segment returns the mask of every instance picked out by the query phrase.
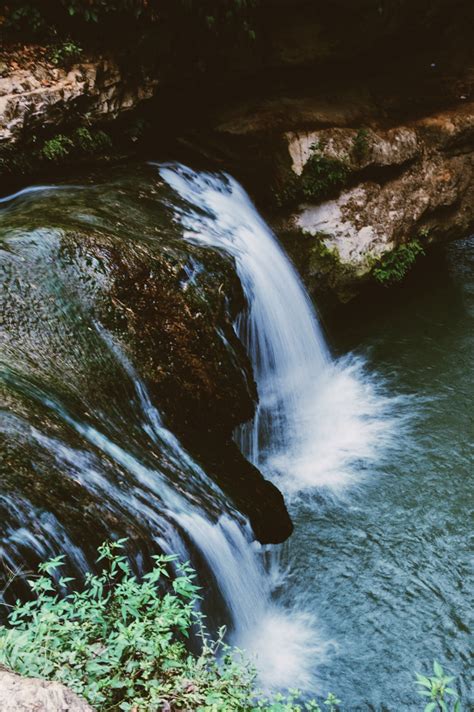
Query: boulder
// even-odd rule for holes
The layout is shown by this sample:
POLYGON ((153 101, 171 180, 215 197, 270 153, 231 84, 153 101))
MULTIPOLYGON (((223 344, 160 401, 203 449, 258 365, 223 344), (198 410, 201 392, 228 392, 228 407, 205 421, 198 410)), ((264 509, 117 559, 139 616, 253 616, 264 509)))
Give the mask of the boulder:
POLYGON ((89 704, 63 685, 57 682, 47 681, 42 679, 22 677, 0 666, 0 709, 9 712, 95 712, 89 704))

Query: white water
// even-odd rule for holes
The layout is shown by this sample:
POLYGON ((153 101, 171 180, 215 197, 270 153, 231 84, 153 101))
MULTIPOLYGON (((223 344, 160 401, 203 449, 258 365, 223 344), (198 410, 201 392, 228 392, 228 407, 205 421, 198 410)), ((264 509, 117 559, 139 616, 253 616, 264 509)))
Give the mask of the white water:
MULTIPOLYGON (((294 269, 243 189, 231 178, 194 172, 181 166, 163 166, 161 175, 187 203, 175 211, 189 239, 233 254, 249 307, 235 326, 252 358, 260 400, 256 418, 236 433, 244 453, 286 492, 295 494, 324 486, 336 491, 355 478, 355 464, 373 457, 376 441, 386 438, 386 405, 355 359, 336 363, 331 359, 314 310, 294 269)), ((186 559, 196 551, 212 573, 229 613, 231 642, 255 655, 263 687, 316 689, 315 668, 327 653, 328 643, 320 640, 316 618, 298 606, 284 607, 273 596, 274 589, 285 581, 286 572, 280 569, 275 551, 265 551, 255 542, 247 522, 224 502, 224 497, 163 424, 146 391, 131 366, 103 331, 98 332, 135 386, 136 400, 130 404, 130 416, 139 416, 143 433, 148 436, 147 451, 140 451, 141 443, 129 443, 129 433, 111 435, 105 422, 95 426, 79 420, 46 395, 41 398, 43 405, 56 412, 86 443, 83 451, 32 428, 17 426, 20 437, 32 439, 56 458, 60 468, 113 510, 113 515, 140 522, 161 547, 186 559), (146 456, 155 450, 165 455, 174 474, 171 482, 146 456)), ((35 533, 23 530, 20 525, 9 533, 10 541, 40 536, 45 551, 61 533, 59 523, 38 521, 35 533)))
MULTIPOLYGON (((375 381, 364 373, 362 361, 351 356, 334 362, 329 352, 314 308, 295 269, 242 187, 229 176, 196 172, 181 165, 159 165, 160 175, 186 204, 174 209, 188 240, 222 250, 233 256, 246 298, 247 308, 236 323, 236 329, 251 358, 260 401, 254 420, 240 428, 236 436, 244 454, 284 491, 289 498, 321 488, 339 493, 359 478, 358 470, 389 442, 392 423, 389 413, 391 403, 379 393, 375 381)), ((316 688, 315 669, 329 647, 319 639, 315 618, 297 607, 290 609, 279 606, 271 599, 272 585, 255 569, 252 577, 238 585, 234 581, 221 582, 222 587, 232 586, 229 596, 236 608, 237 632, 235 639, 239 645, 255 654, 264 686, 316 688), (261 599, 259 605, 251 610, 247 609, 246 589, 252 589, 251 600, 261 599)), ((228 553, 216 546, 212 564, 217 577, 229 576, 223 564, 228 553)), ((271 559, 271 568, 281 579, 285 574, 278 572, 277 553, 271 559)), ((253 566, 246 565, 247 577, 253 566)))
POLYGON ((181 165, 160 166, 160 175, 190 206, 178 212, 187 239, 224 250, 234 257, 247 301, 247 309, 237 321, 236 329, 250 356, 258 389, 259 403, 254 420, 243 427, 237 435, 242 451, 255 464, 271 476, 286 493, 324 486, 339 489, 356 479, 354 463, 372 457, 389 434, 390 424, 387 414, 390 403, 381 396, 373 380, 363 373, 363 362, 353 357, 335 361, 331 358, 313 306, 295 269, 242 187, 229 176, 197 173, 181 165))

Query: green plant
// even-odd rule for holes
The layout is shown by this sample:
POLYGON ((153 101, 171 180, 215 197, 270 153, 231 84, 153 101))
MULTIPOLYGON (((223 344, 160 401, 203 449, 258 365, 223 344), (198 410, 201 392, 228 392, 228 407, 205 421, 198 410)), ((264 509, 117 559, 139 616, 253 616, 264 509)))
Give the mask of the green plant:
POLYGON ((369 139, 370 133, 368 129, 364 128, 360 128, 357 132, 353 139, 353 146, 352 151, 355 159, 360 162, 366 158, 368 154, 369 146, 369 139))
POLYGON ((112 147, 112 141, 109 135, 101 130, 96 130, 92 131, 86 127, 79 127, 69 135, 59 134, 48 140, 44 143, 41 152, 43 158, 50 161, 59 162, 63 160, 73 153, 87 155, 93 155, 102 154, 112 147))
POLYGON ((52 46, 48 54, 48 57, 52 64, 59 66, 63 66, 67 68, 76 62, 80 60, 83 50, 80 45, 71 40, 68 40, 58 45, 52 46))
POLYGON ((401 245, 378 261, 372 272, 374 279, 380 284, 386 286, 399 282, 404 278, 419 256, 426 254, 418 240, 413 240, 401 245))
MULTIPOLYGON (((430 700, 424 709, 424 712, 448 712, 448 706, 447 697, 458 698, 457 693, 449 685, 454 679, 454 677, 446 676, 440 664, 434 660, 433 667, 434 676, 429 677, 416 673, 417 680, 415 684, 419 685, 419 694, 426 697, 430 700)), ((456 699, 453 706, 453 712, 461 712, 460 700, 456 699)))
POLYGON ((425 240, 430 236, 431 230, 428 226, 424 226, 419 229, 418 233, 418 237, 425 240))
POLYGON ((45 33, 47 27, 47 23, 42 13, 33 3, 25 2, 17 3, 6 9, 8 10, 5 17, 5 29, 16 32, 22 32, 34 36, 45 33))
POLYGON ((41 150, 42 155, 46 160, 57 162, 67 157, 71 152, 74 146, 73 141, 68 137, 62 134, 58 134, 45 142, 41 150))
POLYGON ((297 703, 297 690, 286 697, 279 695, 270 700, 254 692, 255 673, 238 650, 229 648, 223 641, 224 629, 220 630, 216 641, 211 641, 205 631, 202 618, 195 609, 198 592, 190 566, 177 564, 173 556, 155 556, 153 569, 140 579, 133 574, 123 551, 125 540, 102 545, 99 549, 100 574, 87 574, 82 589, 62 596, 73 580, 59 574, 64 557, 60 556, 40 566, 40 576, 29 583, 35 598, 25 603, 18 602, 9 615, 9 627, 0 627, 0 662, 21 674, 60 681, 88 700, 99 712, 124 711, 144 712, 153 709, 189 709, 213 712, 220 710, 236 711, 299 712, 303 710, 320 710, 316 702, 297 703), (200 630, 201 652, 193 656, 186 644, 193 627, 200 630), (178 573, 174 579, 169 575, 172 564, 178 573))
POLYGON ((72 134, 72 140, 75 147, 82 152, 88 154, 101 153, 112 147, 112 140, 108 134, 101 130, 92 131, 85 127, 80 127, 72 134))
POLYGON ((341 188, 346 182, 348 176, 349 170, 347 163, 339 159, 325 156, 322 152, 322 147, 320 143, 316 143, 311 146, 312 153, 305 165, 301 176, 300 187, 302 197, 307 200, 319 200, 328 196, 332 193, 341 188))

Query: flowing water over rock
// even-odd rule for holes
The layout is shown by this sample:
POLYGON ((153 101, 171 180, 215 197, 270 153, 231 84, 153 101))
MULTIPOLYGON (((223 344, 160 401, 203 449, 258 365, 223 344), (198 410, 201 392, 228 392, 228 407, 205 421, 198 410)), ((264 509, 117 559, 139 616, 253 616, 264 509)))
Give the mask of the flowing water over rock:
MULTIPOLYGON (((236 438, 246 456, 272 478, 287 495, 296 500, 308 491, 326 489, 333 494, 357 479, 361 463, 384 455, 392 434, 394 401, 382 396, 375 380, 364 374, 362 360, 348 357, 337 362, 332 360, 313 307, 294 268, 241 186, 230 177, 195 172, 183 166, 160 166, 160 174, 188 204, 178 209, 177 216, 186 229, 185 238, 224 250, 233 256, 246 295, 247 307, 237 320, 236 329, 251 358, 257 383, 259 402, 255 418, 236 432, 236 438)), ((238 639, 238 644, 256 653, 262 680, 270 686, 317 685, 316 668, 331 645, 321 641, 312 608, 291 606, 291 616, 285 619, 256 617, 251 635, 238 639)), ((278 553, 273 553, 273 567, 277 567, 278 553)))
MULTIPOLYGON (((23 192, 6 203, 2 233, 2 272, 4 280, 2 375, 4 400, 0 548, 6 573, 65 550, 75 573, 91 568, 94 545, 104 537, 129 535, 137 570, 157 548, 191 559, 199 572, 211 625, 229 623, 230 640, 254 654, 263 686, 337 692, 349 710, 409 709, 415 705, 411 677, 436 655, 459 673, 467 669, 469 617, 466 605, 467 556, 464 521, 468 460, 465 420, 469 401, 464 376, 468 346, 461 329, 472 292, 454 306, 455 320, 442 308, 437 322, 429 298, 412 294, 418 310, 416 327, 406 327, 414 311, 411 303, 393 309, 391 322, 373 317, 365 331, 360 316, 346 328, 339 359, 331 356, 314 310, 293 267, 241 186, 228 176, 197 172, 176 164, 156 165, 138 180, 119 176, 108 182, 23 192), (202 335, 208 319, 216 319, 226 276, 217 253, 234 262, 244 290, 246 306, 236 317, 235 329, 252 360, 259 398, 255 418, 234 431, 243 453, 285 492, 297 531, 283 547, 263 547, 255 542, 248 522, 166 426, 160 405, 178 429, 169 379, 174 362, 186 357, 188 372, 195 364, 179 330, 165 329, 165 341, 136 339, 148 319, 160 319, 160 308, 177 287, 157 257, 164 254, 183 296, 170 313, 195 319, 190 333, 202 335), (453 337, 461 364, 449 386, 443 372, 453 337), (111 260, 128 265, 109 289, 111 260), (135 314, 134 288, 150 296, 135 314), (460 415, 443 427, 446 407, 460 415), (430 347, 445 328, 447 335, 434 351, 430 347), (425 328, 422 350, 412 346, 425 328), (169 340, 178 349, 177 356, 164 349, 169 340), (213 291, 203 279, 209 274, 218 287, 213 291), (168 369, 164 380, 153 356, 168 369), (153 285, 165 283, 166 288, 156 294, 153 285), (158 173, 172 190, 156 181, 158 173), (457 486, 456 504, 449 499, 457 486)), ((222 321, 205 336, 209 363, 214 358, 224 373, 246 369, 231 333, 222 321)), ((230 390, 216 419, 226 418, 226 427, 243 421, 246 405, 233 410, 242 390, 230 390)), ((181 405, 196 395, 186 382, 175 391, 181 405)), ((186 412, 187 429, 201 406, 199 400, 186 412)), ((197 370, 203 389, 215 376, 197 370)), ((458 279, 472 280, 474 268, 458 279)))

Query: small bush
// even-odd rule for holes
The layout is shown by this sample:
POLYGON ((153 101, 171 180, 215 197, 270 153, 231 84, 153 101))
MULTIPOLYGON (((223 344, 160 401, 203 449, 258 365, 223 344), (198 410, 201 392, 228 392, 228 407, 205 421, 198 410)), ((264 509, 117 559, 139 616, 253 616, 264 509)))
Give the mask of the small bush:
POLYGON ((45 142, 41 150, 42 155, 46 160, 57 162, 62 160, 70 154, 74 146, 73 142, 69 137, 59 134, 45 142))
MULTIPOLYGON (((87 574, 82 590, 60 597, 73 580, 58 574, 64 560, 62 556, 41 565, 39 578, 29 583, 36 598, 24 604, 18 603, 9 616, 10 627, 0 627, 0 662, 21 674, 62 682, 89 701, 100 712, 120 710, 142 712, 159 709, 241 712, 263 710, 274 712, 321 711, 316 702, 296 704, 297 692, 288 697, 278 695, 271 701, 257 695, 254 688, 255 674, 240 652, 224 645, 222 629, 216 642, 211 642, 204 631, 202 619, 194 610, 199 591, 194 582, 195 575, 188 566, 177 566, 174 556, 154 556, 154 569, 140 579, 133 575, 127 559, 121 554, 125 540, 102 545, 99 549, 103 569, 99 575, 87 574), (191 655, 186 644, 193 626, 201 629, 202 653, 191 655), (169 569, 171 563, 177 567, 177 576, 172 580, 169 569)), ((336 699, 329 695, 327 702, 335 711, 336 699)))
POLYGON ((425 251, 417 239, 401 245, 380 260, 372 272, 374 279, 380 284, 386 286, 399 282, 404 278, 419 256, 424 255, 425 251))
POLYGON ((111 148, 112 146, 112 140, 108 134, 101 130, 90 131, 87 127, 80 127, 73 133, 72 140, 75 147, 82 152, 88 154, 102 153, 111 148))
POLYGON ((48 53, 48 57, 52 64, 68 68, 74 63, 79 61, 83 52, 82 46, 70 40, 64 42, 61 44, 53 46, 48 53))
POLYGON ((41 150, 42 157, 49 161, 59 162, 65 159, 72 154, 88 156, 104 154, 112 147, 112 141, 109 135, 101 130, 96 130, 92 131, 86 127, 79 127, 75 131, 68 135, 59 134, 48 140, 44 144, 41 150))

